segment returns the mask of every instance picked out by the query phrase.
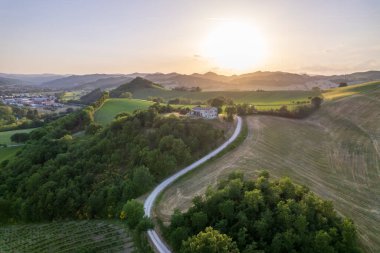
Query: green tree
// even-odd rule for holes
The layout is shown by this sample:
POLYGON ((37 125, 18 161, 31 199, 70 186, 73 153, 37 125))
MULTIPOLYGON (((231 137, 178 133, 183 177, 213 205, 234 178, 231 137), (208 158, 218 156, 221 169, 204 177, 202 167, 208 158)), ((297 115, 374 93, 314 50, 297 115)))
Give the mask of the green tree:
POLYGON ((123 92, 122 94, 121 92, 120 98, 127 98, 131 99, 133 96, 131 92, 123 92))
POLYGON ((219 231, 215 230, 211 227, 207 227, 204 231, 202 231, 196 235, 189 238, 188 240, 184 241, 180 252, 183 253, 238 253, 239 251, 237 247, 235 242, 233 242, 231 238, 224 234, 221 234, 219 231))
POLYGON ((143 205, 139 202, 135 200, 130 200, 123 206, 122 211, 123 212, 124 212, 126 216, 126 220, 127 224, 130 229, 135 229, 136 227, 144 217, 144 209, 143 205))
POLYGON ((314 97, 311 99, 311 103, 314 108, 318 109, 322 103, 323 101, 323 99, 322 98, 317 96, 318 97, 314 97))
POLYGON ((233 117, 237 112, 236 106, 230 105, 232 106, 227 106, 225 109, 226 115, 227 113, 227 120, 232 121, 233 119, 233 117))

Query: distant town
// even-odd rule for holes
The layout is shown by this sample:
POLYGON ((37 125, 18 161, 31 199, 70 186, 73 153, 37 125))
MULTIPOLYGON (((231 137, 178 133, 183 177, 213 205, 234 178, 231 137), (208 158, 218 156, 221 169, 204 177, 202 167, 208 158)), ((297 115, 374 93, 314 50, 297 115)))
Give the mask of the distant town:
POLYGON ((64 107, 64 105, 60 103, 57 102, 57 97, 53 95, 36 95, 24 94, 20 94, 18 95, 0 96, 0 100, 3 104, 7 105, 11 105, 21 107, 26 106, 34 108, 52 109, 56 108, 60 108, 64 107))

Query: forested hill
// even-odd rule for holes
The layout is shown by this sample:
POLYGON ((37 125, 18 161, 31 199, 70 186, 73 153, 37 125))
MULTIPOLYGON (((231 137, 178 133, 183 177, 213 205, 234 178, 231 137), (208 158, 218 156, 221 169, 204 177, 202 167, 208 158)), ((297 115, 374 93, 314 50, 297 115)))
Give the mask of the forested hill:
POLYGON ((125 92, 130 92, 132 93, 139 89, 164 89, 159 84, 153 83, 153 82, 140 77, 136 77, 136 78, 129 82, 118 87, 110 92, 110 96, 115 98, 119 97, 125 92))
POLYGON ((164 117, 160 115, 153 109, 137 112, 131 116, 124 117, 119 119, 106 128, 98 126, 92 122, 93 106, 69 115, 30 133, 30 141, 12 161, 4 161, 0 166, 0 219, 2 223, 18 221, 37 221, 70 218, 80 218, 117 217, 123 205, 129 199, 134 198, 149 190, 151 186, 177 169, 187 164, 208 152, 224 139, 223 130, 216 130, 207 121, 183 119, 175 117, 164 117), (76 133, 83 130, 87 133, 83 136, 78 138, 76 133))

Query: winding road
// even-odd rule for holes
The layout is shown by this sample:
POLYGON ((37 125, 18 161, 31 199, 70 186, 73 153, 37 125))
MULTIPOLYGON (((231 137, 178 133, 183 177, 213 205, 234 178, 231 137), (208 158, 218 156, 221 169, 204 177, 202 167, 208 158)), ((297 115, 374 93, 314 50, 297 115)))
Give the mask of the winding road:
MULTIPOLYGON (((144 203, 144 210, 146 216, 151 217, 152 215, 152 211, 154 203, 161 192, 167 188, 171 184, 180 177, 185 174, 194 169, 205 162, 218 154, 236 139, 240 133, 242 128, 242 119, 238 115, 237 120, 237 124, 234 132, 232 136, 224 143, 216 149, 200 159, 169 177, 159 184, 150 194, 147 198, 144 203)), ((167 247, 165 243, 159 236, 155 230, 148 230, 148 236, 154 246, 156 251, 160 253, 171 253, 171 250, 167 247)))

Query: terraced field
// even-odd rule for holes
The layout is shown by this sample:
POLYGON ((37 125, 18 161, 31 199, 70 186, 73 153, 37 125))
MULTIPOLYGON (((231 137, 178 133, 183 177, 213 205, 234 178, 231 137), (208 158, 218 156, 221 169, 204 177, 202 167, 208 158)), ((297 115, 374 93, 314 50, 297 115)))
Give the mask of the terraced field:
POLYGON ((141 109, 145 109, 149 107, 149 106, 153 104, 153 102, 144 100, 136 99, 114 98, 112 99, 108 99, 101 108, 96 111, 94 117, 96 122, 101 124, 104 125, 109 123, 113 120, 116 115, 122 112, 133 112, 134 110, 141 109))
POLYGON ((23 252, 34 253, 53 252, 55 253, 74 252, 133 252, 134 248, 132 240, 129 236, 123 224, 119 223, 114 224, 107 221, 73 221, 69 222, 57 222, 41 224, 27 225, 16 225, 0 227, 0 252, 4 253, 11 252, 23 252))
POLYGON ((371 87, 361 88, 363 92, 357 92, 354 96, 335 98, 324 104, 320 110, 306 120, 295 120, 283 118, 266 116, 251 116, 246 119, 249 127, 248 137, 238 148, 189 176, 184 178, 176 183, 165 192, 156 210, 158 216, 165 222, 176 207, 185 211, 191 204, 191 199, 196 195, 203 194, 210 184, 215 185, 217 180, 225 176, 234 170, 244 171, 247 177, 254 177, 262 169, 268 170, 273 177, 289 176, 295 182, 306 185, 314 192, 326 199, 332 200, 338 212, 353 219, 358 229, 360 239, 364 249, 368 252, 380 252, 380 108, 380 83, 371 87))

